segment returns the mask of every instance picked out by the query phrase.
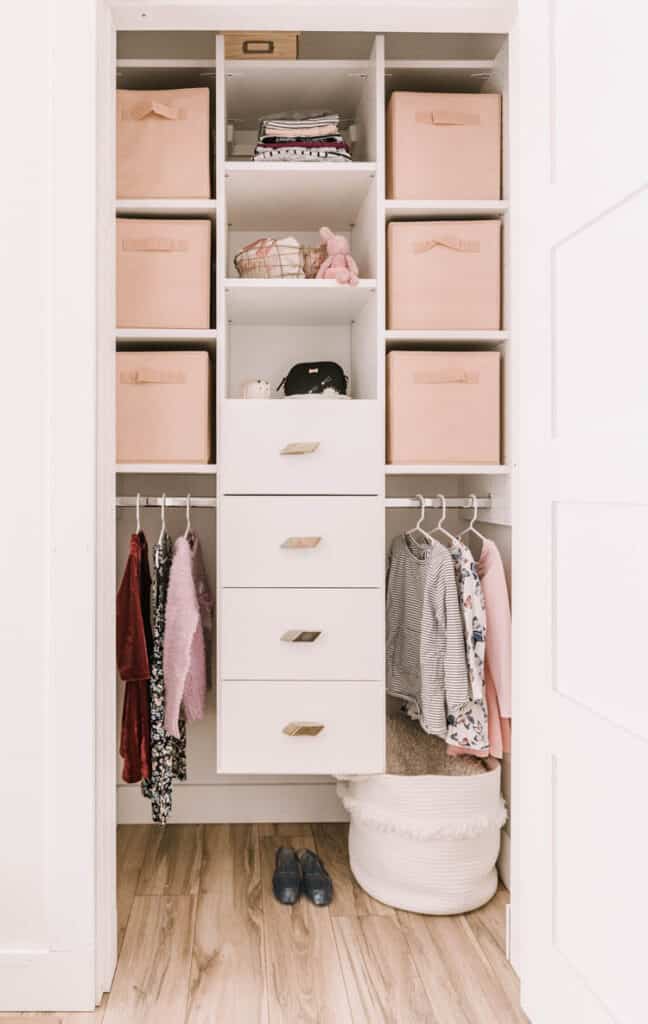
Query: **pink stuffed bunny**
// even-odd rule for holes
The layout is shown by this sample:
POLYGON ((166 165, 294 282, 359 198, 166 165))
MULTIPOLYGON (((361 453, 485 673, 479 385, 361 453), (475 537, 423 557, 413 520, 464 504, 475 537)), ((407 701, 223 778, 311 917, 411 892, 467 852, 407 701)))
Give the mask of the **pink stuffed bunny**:
POLYGON ((358 285, 358 267, 350 252, 349 243, 343 236, 335 235, 326 227, 321 227, 320 232, 322 242, 326 243, 328 255, 317 272, 317 279, 335 279, 341 284, 358 285))

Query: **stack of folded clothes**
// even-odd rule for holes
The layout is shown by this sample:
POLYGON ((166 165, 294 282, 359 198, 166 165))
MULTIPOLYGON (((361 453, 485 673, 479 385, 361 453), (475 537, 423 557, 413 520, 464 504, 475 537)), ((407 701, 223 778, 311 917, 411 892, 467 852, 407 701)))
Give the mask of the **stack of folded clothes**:
POLYGON ((340 131, 340 115, 326 112, 313 114, 282 114, 264 119, 260 122, 258 141, 252 158, 256 161, 268 160, 285 161, 349 161, 351 157, 349 148, 340 131))

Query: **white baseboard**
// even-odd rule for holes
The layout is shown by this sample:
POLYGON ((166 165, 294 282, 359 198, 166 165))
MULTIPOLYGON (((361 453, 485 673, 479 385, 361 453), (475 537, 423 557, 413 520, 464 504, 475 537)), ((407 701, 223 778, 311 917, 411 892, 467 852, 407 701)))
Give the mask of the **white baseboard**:
MULTIPOLYGON (((215 823, 240 823, 323 822, 346 821, 348 817, 336 794, 335 783, 276 784, 242 784, 197 785, 187 784, 175 786, 173 794, 173 812, 168 822, 180 824, 215 823)), ((142 824, 151 822, 150 802, 142 796, 139 786, 121 786, 117 786, 117 819, 119 824, 142 824)))
POLYGON ((504 830, 501 831, 501 842, 500 853, 498 861, 498 869, 501 881, 507 889, 511 890, 511 842, 509 834, 504 830))

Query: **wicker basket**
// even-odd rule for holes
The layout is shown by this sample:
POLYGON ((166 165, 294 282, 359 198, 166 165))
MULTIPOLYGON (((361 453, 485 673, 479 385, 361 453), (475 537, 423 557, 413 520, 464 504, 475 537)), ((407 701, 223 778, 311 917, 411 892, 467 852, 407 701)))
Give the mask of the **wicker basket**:
POLYGON ((244 278, 315 278, 319 269, 326 257, 326 249, 325 245, 315 246, 302 246, 294 239, 286 239, 260 238, 249 244, 239 251, 234 258, 234 265, 239 275, 244 278))
POLYGON ((442 915, 465 913, 487 903, 495 893, 498 884, 496 864, 500 848, 500 831, 506 820, 506 808, 500 795, 501 771, 499 763, 489 759, 487 772, 469 776, 415 776, 377 775, 338 781, 337 791, 351 819, 349 835, 349 855, 351 870, 360 886, 372 897, 390 906, 416 913, 442 915))
POLYGON ((245 278, 304 278, 304 259, 301 245, 294 240, 277 240, 270 238, 260 238, 246 246, 234 256, 234 265, 239 275, 245 278))

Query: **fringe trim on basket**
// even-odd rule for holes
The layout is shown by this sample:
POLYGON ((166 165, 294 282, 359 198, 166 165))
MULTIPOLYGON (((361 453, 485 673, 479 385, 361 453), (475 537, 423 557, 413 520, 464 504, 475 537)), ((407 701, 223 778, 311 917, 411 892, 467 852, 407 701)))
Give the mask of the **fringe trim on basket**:
POLYGON ((348 813, 364 825, 384 833, 394 834, 417 841, 427 841, 437 839, 474 839, 492 829, 500 829, 507 821, 507 810, 503 799, 499 797, 499 804, 495 814, 478 816, 464 823, 445 821, 425 825, 418 821, 403 819, 395 819, 374 806, 364 803, 346 795, 343 782, 337 784, 337 793, 348 813))

